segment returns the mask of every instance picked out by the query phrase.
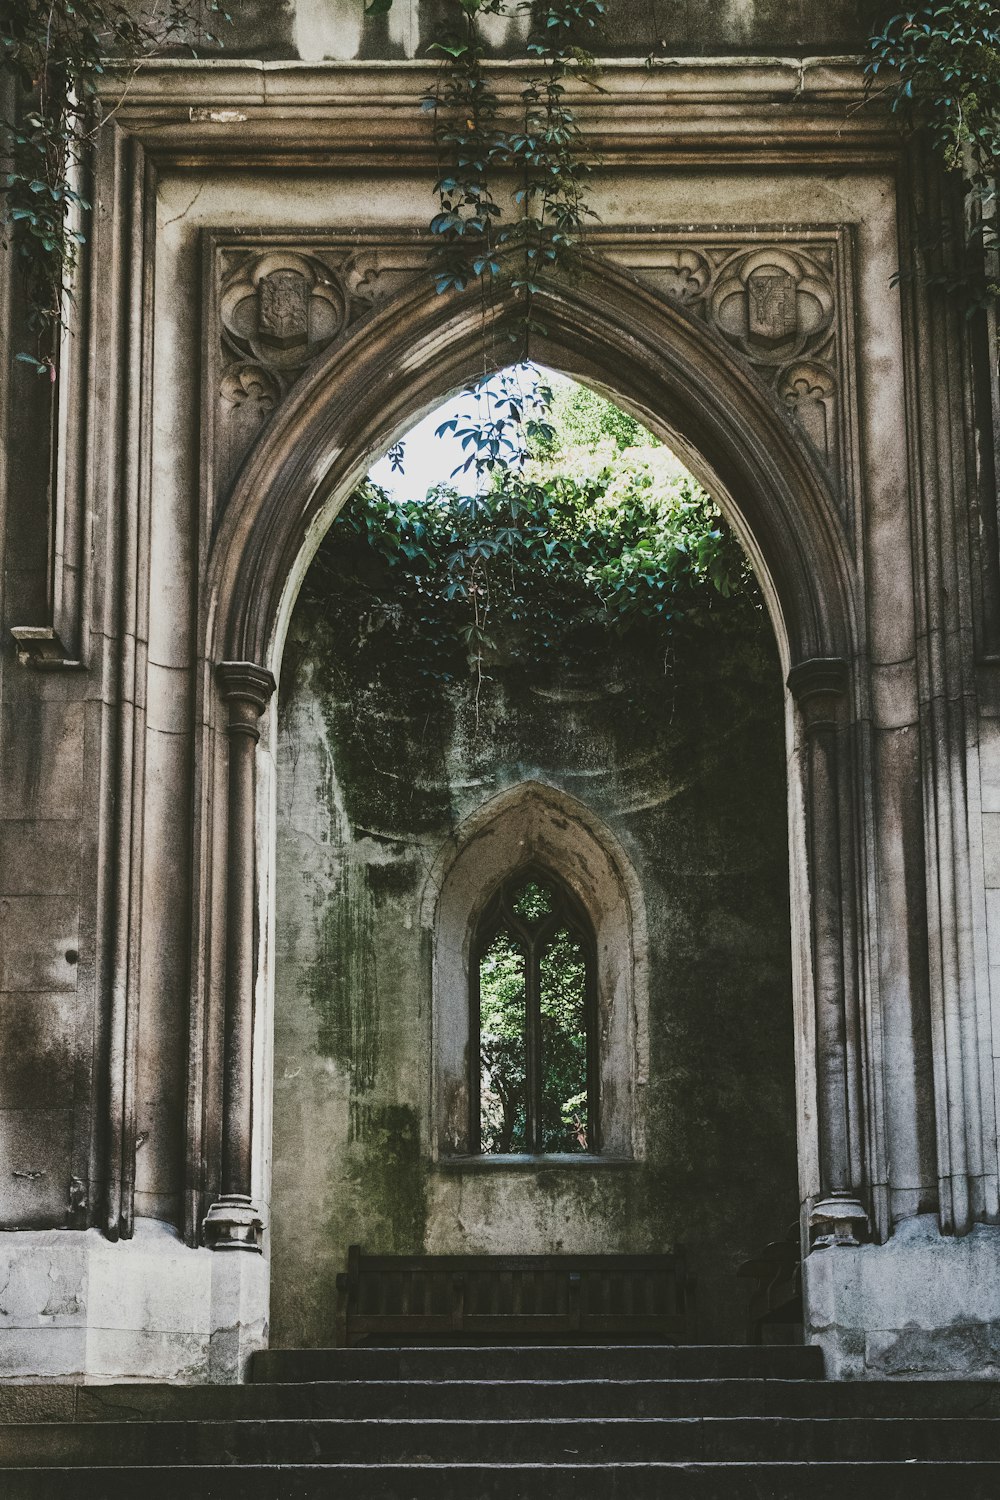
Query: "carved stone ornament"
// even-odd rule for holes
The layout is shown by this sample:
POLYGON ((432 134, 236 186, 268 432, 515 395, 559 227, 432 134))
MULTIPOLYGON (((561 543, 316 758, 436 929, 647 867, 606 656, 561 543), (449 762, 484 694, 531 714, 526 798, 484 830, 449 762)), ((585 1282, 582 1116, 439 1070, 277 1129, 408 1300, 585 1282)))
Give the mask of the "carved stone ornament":
MULTIPOLYGON (((852 339, 844 277, 850 274, 850 243, 846 231, 773 230, 763 244, 760 230, 672 230, 666 227, 633 234, 597 229, 588 238, 593 253, 623 265, 665 297, 711 325, 755 370, 828 468, 849 525, 857 515, 852 339)), ((214 252, 221 341, 208 360, 217 417, 210 483, 217 497, 225 493, 261 427, 301 373, 363 314, 427 272, 425 246, 411 237, 359 245, 357 237, 304 236, 295 245, 216 241, 214 252)))
POLYGON ((832 290, 821 266, 809 256, 771 247, 733 256, 718 272, 711 296, 710 317, 720 331, 757 364, 784 364, 791 358, 817 349, 828 335, 833 321, 834 301, 832 290))
POLYGON ((779 376, 778 393, 781 400, 821 456, 835 469, 838 462, 836 418, 837 383, 833 371, 828 367, 817 362, 803 361, 784 369, 779 376))
POLYGON ((809 1222, 811 1246, 813 1250, 827 1249, 835 1247, 854 1247, 864 1242, 868 1237, 870 1228, 868 1215, 859 1199, 848 1193, 836 1193, 816 1203, 810 1215, 809 1222))
POLYGON ((203 1234, 207 1248, 218 1251, 236 1250, 262 1254, 263 1223, 260 1213, 248 1195, 228 1194, 213 1203, 203 1223, 203 1234))
POLYGON ((615 243, 614 231, 591 233, 593 249, 622 264, 657 292, 713 327, 754 369, 826 465, 849 524, 857 515, 855 425, 853 418, 853 336, 849 320, 850 297, 842 289, 849 284, 851 249, 849 233, 838 229, 798 232, 790 228, 773 231, 774 240, 746 244, 746 231, 646 231, 615 243))
POLYGON ((665 252, 660 279, 661 290, 674 300, 687 304, 697 303, 704 297, 711 279, 711 268, 703 255, 693 249, 679 248, 665 252))
POLYGON ((266 368, 278 371, 298 370, 340 333, 349 317, 350 295, 339 276, 314 257, 278 251, 247 259, 224 287, 219 304, 225 340, 233 353, 254 359, 266 368))
POLYGON ((327 239, 308 246, 217 244, 214 250, 219 339, 208 355, 217 417, 211 483, 217 495, 226 489, 265 421, 303 371, 375 303, 383 301, 425 269, 426 251, 412 243, 367 246, 327 239))

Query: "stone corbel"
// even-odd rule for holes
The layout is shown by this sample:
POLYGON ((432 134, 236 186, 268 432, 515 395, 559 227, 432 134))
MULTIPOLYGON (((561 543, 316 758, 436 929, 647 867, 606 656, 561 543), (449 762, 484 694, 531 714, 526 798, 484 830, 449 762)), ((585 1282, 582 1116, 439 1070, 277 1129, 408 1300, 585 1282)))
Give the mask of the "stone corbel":
POLYGON ((849 786, 839 743, 847 712, 849 673, 846 662, 838 658, 816 658, 798 664, 789 674, 788 685, 800 711, 805 737, 805 785, 816 1041, 820 1174, 820 1192, 810 1211, 809 1226, 813 1249, 857 1244, 868 1236, 869 1222, 854 1176, 852 1138, 862 1114, 850 1091, 858 1070, 851 1066, 853 996, 844 938, 844 904, 853 900, 852 871, 844 865, 842 833, 850 828, 849 786))
POLYGON ((256 968, 255 931, 256 879, 256 750, 260 735, 260 720, 276 688, 272 672, 249 662, 223 662, 216 667, 216 677, 228 711, 227 735, 229 744, 227 898, 224 1076, 221 1195, 211 1206, 204 1222, 205 1243, 212 1249, 261 1251, 262 1217, 251 1195, 252 1049, 256 968))

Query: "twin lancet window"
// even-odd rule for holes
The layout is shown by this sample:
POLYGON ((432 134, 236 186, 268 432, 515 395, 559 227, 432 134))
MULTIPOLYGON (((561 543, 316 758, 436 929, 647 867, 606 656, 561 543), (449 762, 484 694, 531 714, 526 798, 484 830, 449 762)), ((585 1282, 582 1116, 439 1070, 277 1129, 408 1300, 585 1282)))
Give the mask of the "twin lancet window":
POLYGON ((599 1150, 596 966, 593 928, 583 908, 563 884, 545 870, 529 870, 505 882, 488 903, 477 926, 470 958, 471 1151, 484 1155, 594 1153, 599 1150))

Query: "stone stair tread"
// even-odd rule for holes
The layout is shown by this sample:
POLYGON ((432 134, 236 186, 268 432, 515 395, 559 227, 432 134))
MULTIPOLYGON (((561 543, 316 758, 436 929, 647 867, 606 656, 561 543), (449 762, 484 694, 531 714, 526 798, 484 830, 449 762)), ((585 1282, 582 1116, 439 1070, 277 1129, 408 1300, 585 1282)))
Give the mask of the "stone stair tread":
POLYGON ((219 1497, 259 1500, 302 1500, 343 1495, 346 1500, 461 1500, 555 1500, 575 1500, 583 1483, 588 1500, 757 1500, 802 1500, 842 1500, 845 1493, 855 1500, 939 1500, 942 1493, 960 1493, 964 1500, 995 1500, 999 1468, 994 1462, 925 1463, 834 1462, 809 1464, 686 1464, 654 1463, 578 1464, 288 1465, 194 1467, 17 1469, 4 1472, 4 1500, 40 1500, 85 1495, 88 1500, 119 1500, 130 1476, 141 1489, 143 1500, 214 1500, 219 1497))
MULTIPOLYGON (((697 1380, 612 1378, 605 1380, 392 1380, 308 1382, 228 1387, 145 1385, 63 1387, 72 1404, 60 1403, 60 1418, 79 1421, 144 1420, 154 1413, 190 1410, 195 1417, 219 1408, 226 1418, 280 1412, 284 1406, 301 1415, 332 1415, 335 1404, 370 1405, 373 1415, 384 1414, 381 1406, 409 1398, 421 1406, 421 1417, 461 1397, 467 1406, 479 1399, 488 1408, 499 1402, 529 1406, 558 1398, 592 1410, 588 1403, 622 1398, 629 1414, 636 1410, 634 1403, 657 1398, 671 1405, 664 1415, 715 1415, 715 1411, 679 1409, 724 1406, 724 1415, 839 1415, 843 1413, 897 1416, 1000 1415, 1000 1384, 972 1381, 942 1381, 825 1383, 816 1381, 740 1379, 697 1380)), ((8 1413, 3 1406, 4 1389, 0 1386, 0 1421, 51 1420, 52 1394, 48 1386, 20 1387, 8 1413), (46 1414, 32 1418, 33 1406, 46 1414)))
POLYGON ((388 1346, 347 1349, 265 1350, 255 1356, 252 1367, 253 1383, 313 1382, 325 1378, 362 1379, 393 1373, 405 1378, 419 1373, 458 1374, 468 1371, 480 1373, 487 1364, 496 1376, 517 1375, 529 1360, 537 1376, 570 1366, 570 1378, 584 1378, 642 1371, 686 1373, 690 1378, 737 1374, 749 1377, 789 1376, 821 1380, 824 1374, 820 1349, 806 1346, 688 1345, 559 1345, 529 1346, 512 1344, 487 1346, 388 1346))
POLYGON ((0 1469, 71 1462, 76 1465, 155 1466, 169 1461, 192 1465, 320 1462, 337 1465, 366 1462, 370 1464, 494 1463, 563 1461, 570 1454, 577 1463, 630 1462, 643 1463, 885 1461, 994 1461, 1000 1453, 1000 1422, 995 1418, 938 1418, 914 1423, 906 1418, 791 1418, 759 1417, 607 1418, 596 1415, 567 1418, 480 1421, 456 1417, 429 1421, 398 1419, 264 1419, 24 1425, 0 1430, 0 1469))
POLYGON ((939 1500, 942 1493, 961 1493, 964 1500, 995 1500, 1000 1491, 1000 1385, 969 1381, 827 1384, 818 1350, 695 1346, 502 1346, 498 1348, 272 1351, 257 1373, 309 1365, 345 1372, 335 1380, 260 1380, 240 1387, 82 1386, 54 1398, 44 1389, 36 1401, 41 1420, 30 1420, 32 1400, 23 1388, 8 1403, 0 1386, 0 1494, 4 1500, 104 1500, 134 1492, 146 1500, 301 1500, 314 1496, 366 1500, 580 1500, 680 1500, 830 1500, 939 1500), (697 1369, 727 1373, 664 1375, 662 1365, 690 1360, 697 1369), (590 1373, 578 1377, 582 1354, 590 1373))

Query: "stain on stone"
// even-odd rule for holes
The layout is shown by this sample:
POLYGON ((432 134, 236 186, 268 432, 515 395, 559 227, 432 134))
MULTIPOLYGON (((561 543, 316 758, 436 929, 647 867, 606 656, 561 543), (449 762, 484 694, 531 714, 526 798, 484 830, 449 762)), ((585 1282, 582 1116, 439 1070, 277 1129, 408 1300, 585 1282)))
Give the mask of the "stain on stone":
POLYGON ((362 1092, 373 1088, 378 1062, 378 983, 374 952, 374 919, 366 869, 347 860, 343 866, 340 892, 323 911, 318 930, 318 952, 306 978, 307 991, 319 1015, 318 1048, 323 1054, 340 1062, 350 1073, 353 1089, 362 1092))
MULTIPOLYGON (((320 552, 321 586, 303 588, 290 636, 298 657, 282 712, 278 786, 299 787, 279 836, 277 1006, 283 1021, 278 1037, 273 1220, 297 1229, 274 1239, 275 1282, 295 1285, 295 1298, 274 1297, 273 1336, 278 1345, 331 1337, 335 1278, 353 1241, 372 1252, 587 1249, 630 1252, 685 1246, 698 1265, 703 1338, 742 1339, 747 1297, 732 1273, 738 1261, 787 1230, 797 1211, 783 703, 777 651, 763 614, 720 611, 684 624, 666 672, 662 656, 608 641, 592 663, 590 695, 557 693, 558 672, 534 681, 497 666, 477 705, 469 680, 427 685, 400 669, 397 622, 331 620, 337 570, 357 561, 320 552), (643 1093, 647 1158, 622 1168, 437 1170, 423 1123, 431 1118, 432 955, 420 915, 427 874, 459 824, 499 792, 538 779, 581 800, 627 846, 643 888, 649 926, 651 1075, 643 1093), (293 878, 320 846, 326 878, 309 882, 293 878), (295 736, 320 733, 324 741, 310 757, 295 736), (303 1004, 319 1026, 306 1027, 303 1004)), ((463 1100, 456 1096, 448 1112, 458 1139, 463 1100)))
POLYGON ((419 1118, 415 1109, 405 1104, 387 1104, 366 1110, 355 1143, 362 1148, 353 1155, 350 1174, 357 1188, 368 1199, 368 1217, 372 1235, 383 1245, 403 1253, 418 1253, 425 1248, 427 1212, 426 1184, 427 1162, 423 1154, 419 1118))

